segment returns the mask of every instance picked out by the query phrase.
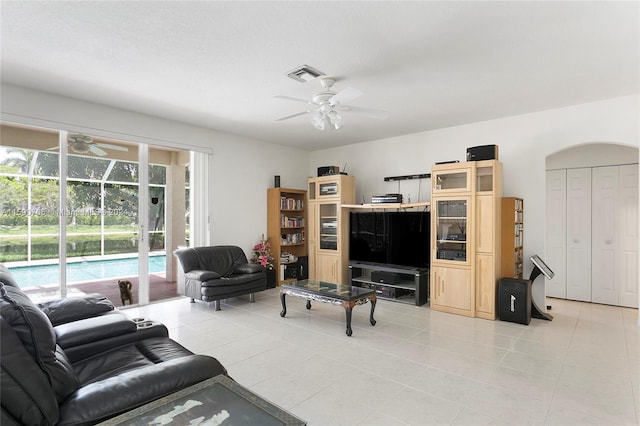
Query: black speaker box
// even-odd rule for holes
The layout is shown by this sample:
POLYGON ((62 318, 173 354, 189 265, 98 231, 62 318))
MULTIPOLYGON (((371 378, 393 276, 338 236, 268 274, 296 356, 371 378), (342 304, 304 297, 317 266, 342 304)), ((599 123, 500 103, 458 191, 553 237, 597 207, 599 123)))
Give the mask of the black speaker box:
POLYGON ((309 275, 308 274, 308 256, 300 256, 298 257, 297 266, 297 279, 300 280, 308 279, 309 275))
POLYGON ((527 280, 506 278, 502 278, 499 282, 498 311, 500 320, 528 325, 531 319, 531 308, 532 304, 531 285, 531 281, 527 280))
POLYGON ((381 271, 371 271, 371 281, 378 283, 391 284, 396 284, 402 281, 402 277, 401 274, 391 272, 381 271))
POLYGON ((321 166, 323 167, 318 167, 317 172, 318 177, 330 175, 335 175, 339 174, 339 167, 337 166, 321 166))
POLYGON ((479 146, 467 148, 467 161, 493 160, 493 159, 498 160, 498 145, 483 145, 479 146))

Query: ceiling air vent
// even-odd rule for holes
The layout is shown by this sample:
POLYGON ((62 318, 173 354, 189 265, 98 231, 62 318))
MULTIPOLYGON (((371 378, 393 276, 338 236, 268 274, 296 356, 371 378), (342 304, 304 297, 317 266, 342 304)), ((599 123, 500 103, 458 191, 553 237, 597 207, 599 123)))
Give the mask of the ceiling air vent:
POLYGON ((325 74, 318 70, 311 67, 307 65, 302 65, 291 71, 287 75, 291 78, 295 80, 303 83, 314 79, 325 74))

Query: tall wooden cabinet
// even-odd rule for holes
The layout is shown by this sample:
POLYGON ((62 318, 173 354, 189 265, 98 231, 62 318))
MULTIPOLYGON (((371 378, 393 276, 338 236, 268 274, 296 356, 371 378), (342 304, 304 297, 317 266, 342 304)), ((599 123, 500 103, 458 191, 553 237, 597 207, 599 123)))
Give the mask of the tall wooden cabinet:
POLYGON ((296 280, 298 268, 297 261, 301 256, 307 256, 307 248, 306 225, 308 220, 306 216, 307 203, 306 190, 279 188, 269 188, 267 195, 268 210, 267 215, 267 232, 271 245, 275 264, 277 285, 296 280), (293 258, 283 259, 283 253, 289 254, 293 258))
POLYGON ((501 241, 502 193, 502 163, 495 160, 488 160, 475 162, 475 234, 475 263, 476 275, 475 279, 476 305, 475 316, 492 320, 497 319, 497 287, 498 281, 501 277, 501 241))
POLYGON ((502 277, 519 279, 523 278, 523 212, 523 199, 514 197, 503 197, 502 203, 502 277))
POLYGON ((349 254, 348 241, 348 209, 342 209, 342 204, 355 203, 355 177, 346 175, 332 175, 308 179, 309 228, 309 278, 342 284, 348 284, 348 258, 349 254))
POLYGON ((469 316, 475 316, 475 290, 473 286, 475 272, 472 268, 472 257, 474 252, 470 244, 474 223, 471 216, 473 211, 472 186, 473 167, 470 162, 461 164, 437 165, 432 168, 432 214, 431 247, 432 253, 430 273, 430 305, 432 309, 469 316))
POLYGON ((496 319, 496 295, 497 281, 500 277, 500 226, 502 186, 502 164, 495 160, 437 165, 432 168, 432 239, 431 280, 431 308, 437 310, 469 316, 475 316, 490 319, 496 319))

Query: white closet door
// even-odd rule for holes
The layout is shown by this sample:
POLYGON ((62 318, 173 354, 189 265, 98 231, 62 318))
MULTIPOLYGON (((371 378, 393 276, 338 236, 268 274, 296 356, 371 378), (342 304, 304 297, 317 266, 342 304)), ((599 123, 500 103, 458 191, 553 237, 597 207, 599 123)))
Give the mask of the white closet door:
POLYGON ((566 170, 552 170, 546 172, 546 246, 545 261, 555 273, 554 279, 546 281, 546 295, 550 297, 567 298, 566 291, 567 286, 566 282, 567 222, 567 209, 566 170))
POLYGON ((619 305, 624 306, 638 308, 638 164, 628 165, 620 166, 620 233, 621 237, 620 248, 620 264, 619 305))
POLYGON ((619 166, 592 168, 592 218, 593 222, 592 231, 592 302, 601 303, 618 305, 618 290, 621 272, 620 251, 619 179, 619 166))
POLYGON ((591 168, 567 170, 567 298, 572 300, 591 301, 591 168))

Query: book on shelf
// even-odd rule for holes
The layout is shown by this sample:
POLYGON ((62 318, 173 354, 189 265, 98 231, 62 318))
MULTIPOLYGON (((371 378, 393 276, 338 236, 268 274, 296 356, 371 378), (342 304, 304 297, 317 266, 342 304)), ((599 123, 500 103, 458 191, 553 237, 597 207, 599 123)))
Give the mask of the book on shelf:
POLYGON ((281 210, 303 210, 304 208, 304 201, 301 199, 297 199, 289 197, 281 196, 280 201, 281 210))
POLYGON ((521 277, 523 272, 522 266, 520 263, 519 265, 515 265, 514 272, 514 277, 521 277))
POLYGON ((516 223, 514 232, 515 236, 515 246, 521 246, 523 242, 523 224, 517 224, 516 223))
POLYGON ((295 232, 297 233, 292 233, 282 234, 281 237, 281 245, 288 245, 303 244, 304 242, 304 232, 295 232))
POLYGON ((304 220, 303 216, 289 217, 283 214, 281 214, 281 227, 284 228, 301 228, 305 226, 304 224, 304 220))
POLYGON ((521 264, 523 260, 522 252, 522 248, 517 248, 515 252, 515 259, 514 259, 516 264, 521 264))

